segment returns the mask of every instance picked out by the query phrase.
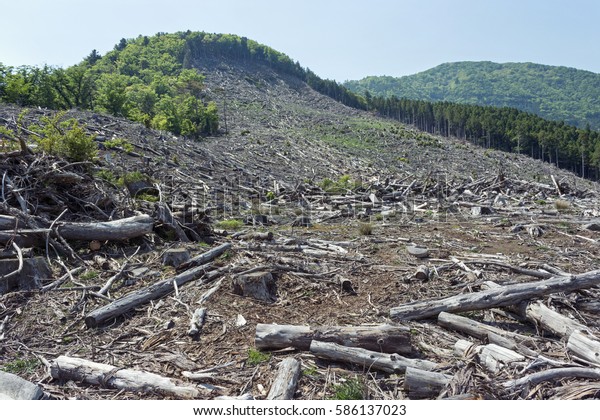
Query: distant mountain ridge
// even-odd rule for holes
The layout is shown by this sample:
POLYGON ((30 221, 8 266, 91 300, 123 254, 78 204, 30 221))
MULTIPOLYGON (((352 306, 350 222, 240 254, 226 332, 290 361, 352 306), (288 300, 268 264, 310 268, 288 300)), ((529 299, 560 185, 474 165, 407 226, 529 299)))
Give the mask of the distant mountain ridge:
POLYGON ((507 63, 501 64, 487 61, 446 63, 420 73, 402 77, 380 76, 369 76, 357 81, 348 81, 343 84, 352 91, 362 94, 367 90, 373 95, 393 96, 430 101, 446 101, 466 104, 489 105, 500 107, 511 107, 536 114, 548 119, 562 121, 582 128, 589 124, 592 129, 600 129, 600 74, 572 68, 529 63, 507 63))

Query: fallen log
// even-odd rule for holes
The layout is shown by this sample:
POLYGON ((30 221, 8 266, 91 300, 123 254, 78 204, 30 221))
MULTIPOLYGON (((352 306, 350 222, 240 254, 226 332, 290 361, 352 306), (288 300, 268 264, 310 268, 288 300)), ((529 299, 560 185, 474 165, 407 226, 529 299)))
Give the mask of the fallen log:
POLYGON ((477 321, 466 317, 446 312, 441 312, 438 316, 438 324, 443 327, 459 331, 482 340, 488 339, 490 333, 505 337, 522 341, 530 341, 531 337, 508 331, 489 325, 477 321))
POLYGON ((300 362, 292 357, 288 357, 282 361, 279 366, 278 372, 270 389, 266 399, 269 400, 289 400, 293 399, 295 393, 298 385, 298 380, 300 376, 300 370, 301 366, 300 362))
POLYGON ((192 258, 178 266, 176 270, 184 270, 192 267, 201 265, 213 260, 231 248, 232 244, 230 243, 224 243, 202 254, 192 258))
POLYGON ((108 320, 128 312, 138 306, 166 295, 174 290, 175 286, 179 287, 186 283, 199 278, 207 273, 210 263, 202 266, 193 268, 181 273, 174 277, 162 280, 142 289, 134 291, 102 307, 96 309, 88 314, 85 318, 85 323, 88 328, 96 327, 108 320))
POLYGON ((289 347, 293 347, 299 350, 309 350, 312 340, 335 343, 350 347, 357 347, 384 353, 393 353, 406 354, 412 352, 410 331, 407 327, 387 325, 346 327, 336 326, 321 326, 317 327, 268 324, 256 324, 255 345, 257 349, 281 349, 289 347))
POLYGON ((495 307, 515 305, 525 300, 559 292, 566 292, 593 287, 600 284, 600 270, 596 270, 577 275, 565 276, 556 276, 546 280, 508 285, 493 289, 453 296, 441 299, 434 299, 404 304, 390 309, 390 316, 397 319, 408 320, 429 318, 436 316, 441 312, 461 312, 484 309, 495 307))
POLYGON ((600 367, 600 341, 594 339, 589 332, 577 330, 570 334, 567 344, 567 348, 573 355, 589 364, 600 367))
POLYGON ((397 354, 390 354, 375 352, 359 348, 349 347, 344 346, 333 343, 329 343, 313 340, 310 345, 310 352, 321 358, 355 364, 363 367, 367 371, 372 370, 378 370, 389 373, 404 373, 407 367, 413 367, 424 370, 433 370, 438 364, 426 360, 405 358, 397 354))
POLYGON ((543 382, 560 380, 568 378, 582 378, 600 380, 600 369, 596 368, 569 367, 567 368, 556 368, 530 374, 520 378, 503 382, 502 384, 505 388, 516 389, 520 389, 526 385, 533 386, 543 382))
POLYGON ((433 397, 439 395, 443 388, 449 383, 452 378, 451 376, 436 372, 433 372, 412 367, 407 367, 406 369, 404 381, 404 389, 408 394, 411 399, 415 399, 433 397))
POLYGON ((588 329, 584 325, 575 320, 562 315, 546 306, 540 302, 532 302, 527 304, 524 308, 521 308, 521 312, 527 319, 540 326, 545 330, 550 332, 560 337, 567 338, 576 330, 583 330, 588 329))
POLYGON ((59 380, 72 380, 106 387, 153 394, 164 394, 182 398, 190 399, 198 397, 200 393, 198 389, 193 386, 179 386, 172 379, 152 373, 133 369, 120 369, 114 366, 73 357, 65 356, 60 356, 51 364, 50 371, 52 378, 59 380))
POLYGON ((125 240, 145 235, 153 231, 154 219, 148 215, 141 215, 128 218, 105 222, 87 223, 59 223, 56 229, 59 235, 66 240, 96 240, 100 241, 113 240, 125 240))
POLYGON ((517 352, 495 344, 482 345, 478 346, 469 341, 461 339, 457 341, 454 348, 457 355, 463 357, 475 353, 477 356, 480 363, 487 367, 490 371, 495 373, 501 370, 505 366, 510 366, 515 363, 525 361, 525 357, 517 352))

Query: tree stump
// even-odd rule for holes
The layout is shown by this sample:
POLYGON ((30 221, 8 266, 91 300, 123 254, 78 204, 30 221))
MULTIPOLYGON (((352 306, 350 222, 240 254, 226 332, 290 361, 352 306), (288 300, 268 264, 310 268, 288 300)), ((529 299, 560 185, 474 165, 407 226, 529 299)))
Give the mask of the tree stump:
POLYGON ((269 272, 260 271, 237 276, 232 283, 234 293, 242 296, 249 297, 266 302, 271 303, 276 300, 276 288, 274 276, 269 272))

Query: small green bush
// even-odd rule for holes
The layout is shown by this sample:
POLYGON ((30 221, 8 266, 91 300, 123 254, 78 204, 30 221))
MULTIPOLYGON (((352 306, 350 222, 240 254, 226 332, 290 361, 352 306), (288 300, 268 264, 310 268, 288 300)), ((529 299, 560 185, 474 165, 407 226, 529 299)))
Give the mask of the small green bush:
POLYGON ((366 236, 368 235, 372 235, 373 231, 373 225, 370 223, 361 223, 359 226, 359 233, 366 236))
POLYGON ((360 400, 364 399, 364 386, 362 382, 357 378, 353 378, 346 381, 342 383, 334 385, 334 394, 332 399, 337 400, 360 400))
POLYGON ((226 219, 228 220, 223 220, 216 223, 217 227, 227 230, 236 230, 241 228, 244 224, 242 220, 236 219, 226 219))
POLYGON ((270 355, 253 348, 252 348, 248 350, 248 357, 247 361, 249 365, 253 365, 254 366, 267 361, 270 359, 270 355))
POLYGON ((73 118, 63 121, 64 112, 60 112, 53 117, 44 117, 40 118, 41 125, 33 127, 33 131, 41 136, 37 141, 39 149, 47 153, 65 158, 70 161, 77 162, 94 161, 97 156, 97 146, 94 140, 94 136, 86 134, 84 127, 80 126, 78 121, 73 118))

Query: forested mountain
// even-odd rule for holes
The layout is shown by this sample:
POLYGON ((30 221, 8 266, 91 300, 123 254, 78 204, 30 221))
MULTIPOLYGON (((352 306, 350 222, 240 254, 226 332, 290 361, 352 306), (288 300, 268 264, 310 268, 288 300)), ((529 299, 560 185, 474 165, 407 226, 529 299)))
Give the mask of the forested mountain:
POLYGON ((443 101, 467 104, 488 105, 499 107, 510 107, 536 114, 550 120, 562 121, 584 129, 588 123, 592 129, 600 129, 600 74, 570 68, 527 63, 457 62, 443 64, 424 72, 398 78, 387 76, 372 76, 356 81, 348 81, 344 85, 355 92, 362 94, 366 90, 375 96, 406 98, 430 101, 443 101))
POLYGON ((215 102, 225 87, 206 89, 203 71, 209 61, 219 73, 219 63, 226 61, 237 67, 265 66, 278 74, 292 79, 351 108, 366 110, 416 126, 420 130, 447 137, 457 137, 485 147, 526 154, 586 176, 597 178, 600 173, 600 132, 587 127, 579 128, 562 121, 548 121, 536 115, 534 111, 566 108, 565 101, 546 102, 553 92, 565 92, 587 117, 594 116, 595 104, 600 103, 594 94, 598 89, 598 75, 571 69, 534 65, 500 65, 492 63, 464 63, 448 64, 414 76, 412 84, 399 84, 417 96, 422 92, 432 92, 434 102, 400 98, 393 82, 413 79, 371 78, 347 84, 360 92, 354 92, 332 80, 324 80, 286 55, 249 39, 235 35, 188 31, 122 40, 103 57, 94 49, 80 64, 66 68, 28 66, 13 68, 0 65, 0 100, 26 107, 36 106, 54 109, 86 109, 128 118, 154 128, 193 138, 199 138, 228 131, 225 120, 223 130, 219 130, 220 116, 226 117, 226 110, 220 111, 215 102), (453 99, 470 95, 464 102, 487 103, 495 95, 504 98, 500 105, 512 105, 514 109, 460 104, 441 100, 450 91, 453 99), (382 94, 374 95, 367 89, 364 97, 359 94, 365 86, 382 94), (526 112, 515 109, 535 107, 526 112))

